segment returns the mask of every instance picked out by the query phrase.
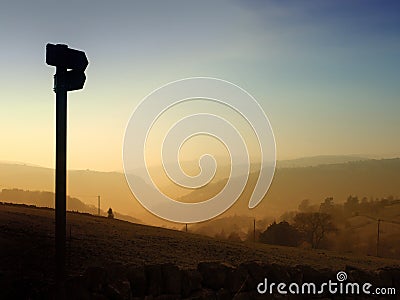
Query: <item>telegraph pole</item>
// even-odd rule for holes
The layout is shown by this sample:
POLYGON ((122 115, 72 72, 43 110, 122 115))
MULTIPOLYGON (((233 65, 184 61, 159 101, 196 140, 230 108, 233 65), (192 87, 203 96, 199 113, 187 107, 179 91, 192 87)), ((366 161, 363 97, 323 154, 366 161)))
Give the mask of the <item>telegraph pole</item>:
POLYGON ((253 222, 253 240, 255 244, 256 241, 256 220, 254 217, 253 222))
POLYGON ((378 222, 377 227, 377 245, 376 254, 378 258, 379 256, 379 250, 380 234, 380 222, 383 220, 379 219, 376 221, 378 222))
POLYGON ((98 200, 98 214, 100 217, 100 195, 97 196, 98 200))

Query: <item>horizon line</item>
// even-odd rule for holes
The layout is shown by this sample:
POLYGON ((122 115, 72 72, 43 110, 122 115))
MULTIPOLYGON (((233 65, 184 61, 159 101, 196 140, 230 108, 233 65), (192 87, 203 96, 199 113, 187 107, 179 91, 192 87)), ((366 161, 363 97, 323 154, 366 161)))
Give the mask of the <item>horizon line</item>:
MULTIPOLYGON (((361 161, 370 160, 376 160, 391 159, 400 158, 400 153, 398 154, 384 154, 380 155, 372 154, 326 154, 318 155, 304 156, 293 158, 276 160, 277 163, 281 162, 289 162, 296 161, 304 159, 323 158, 336 157, 347 157, 360 158, 361 161)), ((32 163, 18 161, 14 161, 0 160, 0 164, 17 165, 30 167, 34 167, 46 169, 50 169, 55 170, 55 167, 44 166, 32 163)), ((119 170, 103 170, 99 169, 79 168, 72 168, 67 171, 89 171, 107 173, 124 173, 124 169, 122 168, 119 170)), ((150 168, 160 167, 162 165, 151 165, 150 168)), ((194 162, 197 160, 187 160, 183 162, 194 162)), ((256 164, 256 162, 250 164, 256 164)), ((328 164, 326 163, 320 163, 323 164, 328 164)))

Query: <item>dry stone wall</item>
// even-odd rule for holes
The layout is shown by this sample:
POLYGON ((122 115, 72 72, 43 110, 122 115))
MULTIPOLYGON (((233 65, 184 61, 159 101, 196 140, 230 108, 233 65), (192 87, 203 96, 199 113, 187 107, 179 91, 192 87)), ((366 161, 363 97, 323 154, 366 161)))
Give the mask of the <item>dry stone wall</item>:
MULTIPOLYGON (((181 269, 177 266, 172 264, 163 264, 140 266, 121 266, 109 269, 94 267, 87 269, 86 273, 81 276, 70 278, 66 284, 67 299, 192 299, 336 299, 328 295, 302 296, 296 295, 284 297, 276 293, 260 295, 257 291, 257 285, 266 278, 271 282, 297 283, 310 282, 317 284, 336 280, 337 271, 327 269, 317 270, 305 265, 300 265, 291 267, 274 264, 265 264, 258 262, 249 262, 243 263, 236 267, 220 262, 201 262, 196 269, 181 269)), ((369 282, 375 286, 386 287, 394 287, 400 292, 400 268, 385 268, 374 271, 367 271, 348 266, 344 270, 348 276, 347 281, 360 283, 369 282)), ((358 299, 353 296, 348 299, 358 299)), ((337 299, 346 299, 338 296, 337 299)))

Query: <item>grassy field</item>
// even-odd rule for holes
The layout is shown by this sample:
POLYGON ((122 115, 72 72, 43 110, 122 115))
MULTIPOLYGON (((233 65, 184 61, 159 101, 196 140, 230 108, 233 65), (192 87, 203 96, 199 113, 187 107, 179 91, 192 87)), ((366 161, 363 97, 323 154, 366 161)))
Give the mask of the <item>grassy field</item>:
MULTIPOLYGON (((400 266, 400 261, 366 256, 358 256, 346 255, 323 250, 302 249, 261 244, 250 244, 222 241, 189 233, 131 223, 119 220, 113 220, 85 214, 67 213, 67 235, 68 269, 71 275, 82 272, 86 267, 95 265, 106 266, 114 264, 133 264, 138 265, 171 262, 183 267, 195 267, 201 261, 222 261, 235 265, 245 261, 259 261, 284 265, 309 265, 317 269, 328 268, 335 270, 341 270, 347 265, 369 270, 375 269, 386 266, 400 266)), ((54 249, 54 211, 50 209, 44 209, 12 205, 0 205, 0 275, 12 275, 24 277, 32 275, 39 278, 51 278, 53 273, 54 249)))

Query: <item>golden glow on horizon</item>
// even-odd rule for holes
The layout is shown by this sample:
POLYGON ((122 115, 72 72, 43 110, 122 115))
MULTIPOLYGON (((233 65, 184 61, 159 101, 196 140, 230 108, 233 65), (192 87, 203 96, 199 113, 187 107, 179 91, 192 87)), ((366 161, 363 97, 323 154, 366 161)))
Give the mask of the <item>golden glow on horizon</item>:
MULTIPOLYGON (((176 194, 181 195, 186 194, 191 190, 186 188, 181 188, 177 186, 173 191, 174 195, 170 195, 168 190, 163 189, 164 186, 170 188, 172 182, 162 168, 161 146, 164 138, 168 131, 176 122, 189 115, 201 113, 211 113, 223 118, 232 124, 242 136, 249 152, 251 163, 255 163, 260 161, 260 151, 256 137, 251 127, 241 115, 232 109, 219 103, 199 99, 184 102, 174 106, 167 110, 157 119, 149 133, 146 148, 146 163, 150 168, 150 174, 153 180, 160 189, 172 198, 176 198, 176 194)), ((200 171, 199 166, 199 160, 202 155, 208 154, 214 157, 216 161, 216 174, 209 184, 213 184, 224 178, 229 177, 231 161, 230 153, 228 151, 223 142, 212 136, 202 134, 191 137, 184 142, 177 156, 183 170, 187 175, 192 176, 198 175, 200 171)), ((233 158, 234 163, 241 165, 246 165, 247 158, 233 158)), ((167 165, 172 162, 164 161, 167 165)))

